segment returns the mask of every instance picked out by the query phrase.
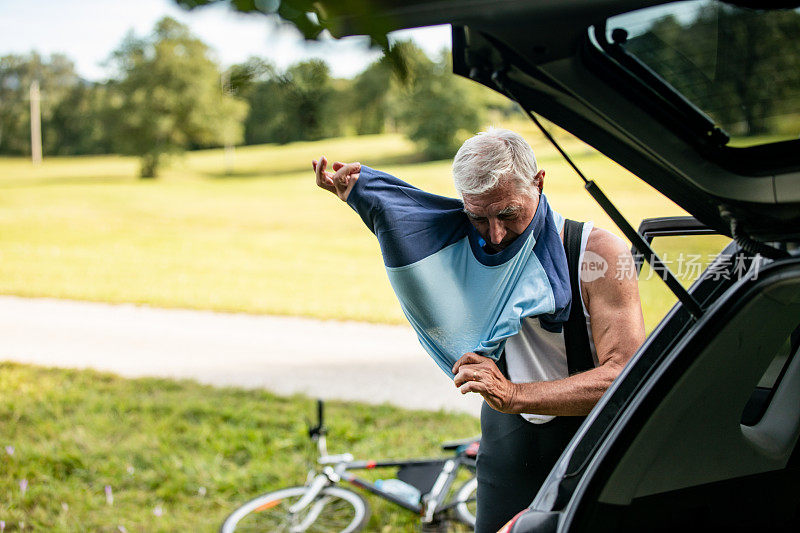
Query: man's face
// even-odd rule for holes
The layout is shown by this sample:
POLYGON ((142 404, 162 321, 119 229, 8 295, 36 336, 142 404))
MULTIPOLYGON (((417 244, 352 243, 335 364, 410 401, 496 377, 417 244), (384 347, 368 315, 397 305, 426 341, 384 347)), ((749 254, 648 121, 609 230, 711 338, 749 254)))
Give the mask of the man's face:
POLYGON ((538 190, 533 190, 531 195, 520 190, 519 186, 515 180, 504 179, 500 181, 493 189, 477 195, 463 194, 464 210, 473 225, 486 242, 490 252, 498 252, 506 247, 528 227, 535 213, 539 200, 538 190))

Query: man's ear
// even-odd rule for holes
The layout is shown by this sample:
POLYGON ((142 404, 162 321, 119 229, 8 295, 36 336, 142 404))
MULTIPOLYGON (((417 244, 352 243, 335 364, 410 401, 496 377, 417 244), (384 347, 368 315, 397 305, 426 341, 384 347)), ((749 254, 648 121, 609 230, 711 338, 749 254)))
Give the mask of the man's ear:
POLYGON ((542 169, 540 170, 539 170, 536 176, 535 181, 538 185, 538 188, 540 195, 543 191, 544 185, 545 171, 546 170, 542 169))

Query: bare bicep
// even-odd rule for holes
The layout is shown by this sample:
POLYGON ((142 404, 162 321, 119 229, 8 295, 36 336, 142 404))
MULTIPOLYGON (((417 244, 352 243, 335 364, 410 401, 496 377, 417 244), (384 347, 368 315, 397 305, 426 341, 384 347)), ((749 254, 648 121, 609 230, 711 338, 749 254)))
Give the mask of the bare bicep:
POLYGON ((631 254, 622 240, 601 229, 601 234, 591 236, 587 249, 601 256, 608 266, 603 275, 583 284, 584 289, 584 301, 589 311, 593 337, 600 365, 612 359, 622 364, 626 363, 644 340, 644 325, 636 275, 631 254))

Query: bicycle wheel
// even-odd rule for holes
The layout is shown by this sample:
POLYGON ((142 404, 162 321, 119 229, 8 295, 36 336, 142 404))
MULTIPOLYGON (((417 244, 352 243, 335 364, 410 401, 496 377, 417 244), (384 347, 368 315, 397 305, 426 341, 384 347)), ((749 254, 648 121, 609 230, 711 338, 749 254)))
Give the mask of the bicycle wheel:
POLYGON ((475 527, 476 521, 475 517, 477 506, 476 495, 478 482, 475 476, 462 485, 458 490, 455 499, 459 502, 456 506, 456 514, 461 521, 473 528, 475 527))
POLYGON ((228 516, 220 529, 220 533, 247 532, 333 532, 348 533, 360 531, 366 524, 369 514, 368 504, 361 496, 349 490, 337 487, 324 487, 319 495, 305 508, 293 515, 289 513, 289 508, 305 494, 309 487, 299 486, 283 489, 262 495, 244 504, 228 516))

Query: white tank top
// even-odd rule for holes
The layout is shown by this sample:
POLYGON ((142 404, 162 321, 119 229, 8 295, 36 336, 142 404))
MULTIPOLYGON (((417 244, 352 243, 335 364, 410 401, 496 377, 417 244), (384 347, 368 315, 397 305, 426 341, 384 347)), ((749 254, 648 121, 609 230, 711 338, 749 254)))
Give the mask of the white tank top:
MULTIPOLYGON (((558 380, 568 377, 568 369, 563 329, 558 333, 550 332, 542 328, 537 317, 529 317, 522 320, 519 333, 508 339, 505 346, 505 358, 509 377, 512 382, 521 383, 558 380)), ((583 302, 582 287, 579 299, 584 313, 591 351, 595 364, 597 364, 597 355, 593 340, 589 314, 583 302)), ((589 234, 594 226, 590 220, 584 224, 581 238, 580 263, 582 265, 589 234)), ((532 423, 539 424, 548 422, 556 417, 550 415, 522 414, 522 417, 532 423)), ((552 210, 555 223, 561 233, 564 225, 564 217, 552 210)), ((572 306, 578 303, 573 300, 572 306)))

